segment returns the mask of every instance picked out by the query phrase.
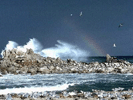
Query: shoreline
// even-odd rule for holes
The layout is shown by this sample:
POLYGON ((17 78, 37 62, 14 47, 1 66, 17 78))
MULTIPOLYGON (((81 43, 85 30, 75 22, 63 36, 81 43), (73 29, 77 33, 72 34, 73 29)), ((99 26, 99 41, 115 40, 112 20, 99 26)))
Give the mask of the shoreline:
POLYGON ((95 90, 92 90, 92 92, 87 92, 79 91, 81 92, 76 91, 70 92, 63 91, 59 93, 54 92, 56 91, 48 92, 34 92, 30 94, 26 93, 22 93, 16 94, 15 93, 4 95, 1 94, 0 96, 0 100, 10 99, 17 100, 97 100, 101 99, 104 100, 102 99, 107 100, 113 100, 111 99, 116 100, 123 99, 123 100, 127 99, 125 100, 132 100, 133 98, 133 87, 132 89, 127 91, 123 90, 123 88, 116 88, 114 89, 112 89, 112 91, 95 90))
MULTIPOLYGON (((117 58, 111 57, 108 53, 106 56, 106 61, 101 63, 97 62, 92 62, 88 63, 84 62, 78 62, 71 59, 67 59, 66 61, 59 58, 43 57, 41 55, 34 53, 32 49, 27 49, 27 51, 25 52, 20 51, 16 49, 11 49, 13 50, 5 50, 3 53, 3 59, 0 60, 0 73, 3 74, 28 74, 30 73, 31 75, 40 74, 51 74, 55 73, 59 74, 66 73, 103 73, 120 73, 122 74, 129 73, 133 74, 133 64, 127 61, 123 60, 118 60, 117 58)), ((0 76, 2 76, 1 74, 0 76)))
MULTIPOLYGON (((67 59, 66 61, 62 60, 59 58, 43 57, 38 54, 35 54, 32 49, 27 49, 27 51, 25 52, 19 51, 16 49, 12 49, 14 50, 5 50, 3 53, 3 59, 0 59, 0 68, 1 78, 3 75, 10 74, 16 75, 18 74, 22 74, 26 75, 29 74, 33 75, 40 74, 64 74, 75 73, 79 74, 84 73, 93 73, 98 74, 96 73, 111 74, 133 74, 133 64, 124 60, 118 60, 117 58, 111 57, 108 53, 106 56, 106 62, 98 63, 100 62, 93 62, 89 63, 83 62, 78 62, 71 59, 67 59)), ((30 94, 12 94, 2 95, 1 93, 0 98, 1 100, 3 99, 4 100, 7 98, 13 98, 13 100, 48 100, 46 99, 55 100, 96 100, 98 99, 113 100, 111 99, 115 100, 120 99, 118 98, 132 100, 133 94, 133 89, 129 90, 126 91, 121 88, 118 89, 115 89, 111 91, 95 90, 92 91, 94 92, 85 92, 81 91, 77 93, 76 91, 71 92, 73 93, 68 93, 67 92, 63 91, 63 93, 57 94, 50 92, 45 94, 40 94, 39 92, 30 94), (67 94, 64 94, 64 92, 66 93, 67 94)))
MULTIPOLYGON (((8 98, 12 98, 12 100, 117 100, 121 99, 126 100, 124 99, 129 100, 133 100, 133 87, 125 90, 124 88, 118 87, 120 88, 115 88, 110 91, 102 90, 102 89, 100 90, 92 89, 92 91, 83 91, 81 90, 77 91, 73 90, 70 92, 66 90, 54 91, 46 91, 38 92, 40 91, 34 92, 35 91, 29 92, 31 93, 19 91, 18 93, 12 92, 13 93, 8 93, 4 94, 0 93, 0 100, 4 100, 8 98)), ((40 88, 39 90, 43 89, 44 88, 40 88)), ((99 74, 103 74, 105 73, 101 73, 99 74)), ((98 73, 93 73, 96 74, 98 73)), ((76 72, 75 74, 77 74, 76 72)), ((15 91, 17 91, 16 89, 15 91)))

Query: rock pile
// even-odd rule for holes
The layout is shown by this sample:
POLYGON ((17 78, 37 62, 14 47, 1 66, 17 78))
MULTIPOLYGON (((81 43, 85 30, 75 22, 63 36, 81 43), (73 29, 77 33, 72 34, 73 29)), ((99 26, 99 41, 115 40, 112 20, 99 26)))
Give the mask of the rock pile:
POLYGON ((15 93, 3 95, 2 93, 0 96, 0 100, 133 100, 133 91, 132 89, 127 91, 123 91, 123 88, 116 88, 114 89, 112 90, 114 91, 110 91, 96 90, 92 90, 92 92, 76 91, 69 92, 65 91, 63 91, 59 93, 55 92, 56 91, 46 92, 47 91, 43 92, 34 92, 30 94, 31 93, 23 93, 15 94, 15 93))
POLYGON ((1 74, 8 74, 6 73, 15 74, 24 74, 31 73, 32 75, 34 74, 38 74, 38 73, 42 74, 59 73, 133 73, 133 64, 126 61, 120 60, 115 59, 117 58, 109 57, 111 56, 107 54, 106 58, 107 58, 106 62, 98 63, 100 62, 93 62, 89 63, 79 62, 73 61, 75 60, 68 59, 65 61, 60 59, 60 58, 42 57, 41 55, 34 53, 32 49, 27 49, 26 53, 19 50, 15 49, 12 50, 5 50, 3 53, 3 59, 0 60, 0 70, 1 74))

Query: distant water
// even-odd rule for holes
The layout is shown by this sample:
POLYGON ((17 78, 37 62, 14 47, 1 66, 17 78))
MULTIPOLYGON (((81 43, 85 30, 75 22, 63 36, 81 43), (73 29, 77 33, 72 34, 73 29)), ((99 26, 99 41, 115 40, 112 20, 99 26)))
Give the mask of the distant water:
MULTIPOLYGON (((100 62, 105 62, 106 61, 106 57, 98 56, 94 57, 88 57, 86 61, 87 62, 97 62, 95 61, 100 62)), ((133 63, 133 56, 112 56, 120 60, 125 60, 131 62, 129 63, 133 63)))
POLYGON ((2 77, 0 77, 0 94, 3 93, 25 93, 30 92, 28 93, 34 92, 55 91, 64 91, 62 90, 71 91, 75 90, 79 91, 81 90, 84 91, 91 91, 92 89, 96 89, 100 90, 111 91, 113 87, 114 88, 122 87, 126 89, 131 89, 133 86, 133 75, 125 74, 96 74, 93 73, 89 74, 47 74, 41 75, 39 74, 31 76, 32 75, 11 75, 9 74, 2 77))

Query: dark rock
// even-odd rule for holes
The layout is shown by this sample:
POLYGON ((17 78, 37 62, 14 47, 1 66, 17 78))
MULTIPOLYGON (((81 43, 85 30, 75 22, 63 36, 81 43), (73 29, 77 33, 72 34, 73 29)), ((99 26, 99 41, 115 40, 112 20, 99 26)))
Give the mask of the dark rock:
POLYGON ((91 96, 95 98, 98 98, 98 95, 96 93, 92 93, 91 96))
POLYGON ((1 94, 0 96, 0 100, 6 100, 6 96, 1 94))
POLYGON ((104 73, 104 71, 100 69, 95 70, 95 73, 104 73))
POLYGON ((121 69, 120 68, 116 68, 115 67, 114 72, 119 73, 121 73, 121 69))

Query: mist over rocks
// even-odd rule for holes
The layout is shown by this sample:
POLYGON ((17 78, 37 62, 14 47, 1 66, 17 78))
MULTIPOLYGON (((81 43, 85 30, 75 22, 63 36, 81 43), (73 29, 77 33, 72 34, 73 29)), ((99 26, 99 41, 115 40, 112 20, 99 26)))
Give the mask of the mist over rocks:
POLYGON ((3 57, 0 61, 0 70, 1 74, 25 74, 29 73, 33 75, 36 74, 43 74, 60 73, 133 73, 133 64, 129 62, 122 60, 116 60, 118 59, 111 57, 108 53, 106 57, 106 62, 98 63, 100 62, 90 62, 92 63, 78 62, 76 61, 71 59, 63 60, 59 58, 43 57, 41 55, 34 53, 32 49, 27 49, 26 52, 24 52, 20 50, 16 49, 11 49, 13 50, 7 50, 3 51, 3 57))

